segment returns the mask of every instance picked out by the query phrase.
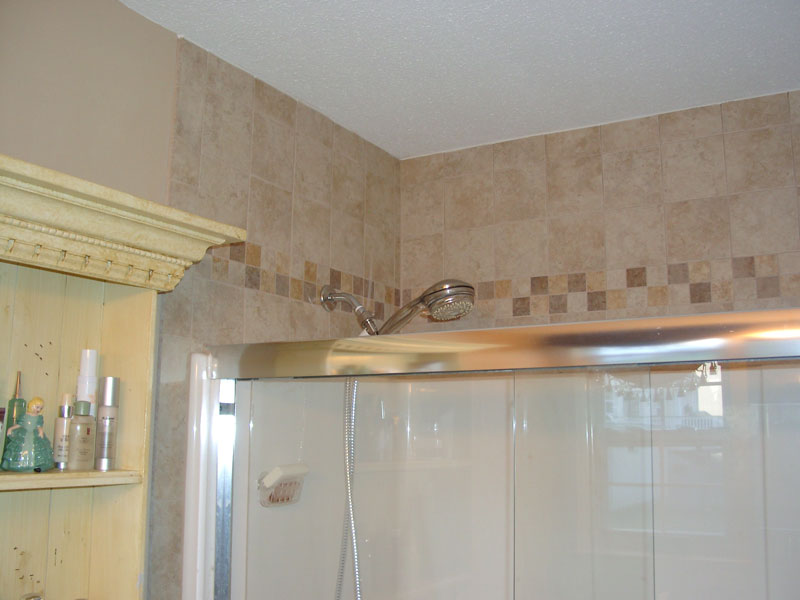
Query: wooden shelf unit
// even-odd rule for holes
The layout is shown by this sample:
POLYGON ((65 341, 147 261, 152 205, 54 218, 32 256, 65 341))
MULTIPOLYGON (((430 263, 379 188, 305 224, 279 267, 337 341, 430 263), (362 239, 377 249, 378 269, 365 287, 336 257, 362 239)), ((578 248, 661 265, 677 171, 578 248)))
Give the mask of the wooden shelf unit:
POLYGON ((40 396, 45 400, 44 429, 51 441, 56 408, 63 393, 74 393, 82 348, 99 350, 99 376, 118 376, 121 382, 116 472, 0 473, 0 600, 15 599, 32 592, 48 598, 138 600, 144 597, 145 547, 156 340, 157 292, 173 289, 189 265, 201 259, 210 245, 244 241, 244 231, 0 155, 0 402, 6 404, 12 396, 16 371, 22 371, 22 397, 40 396))

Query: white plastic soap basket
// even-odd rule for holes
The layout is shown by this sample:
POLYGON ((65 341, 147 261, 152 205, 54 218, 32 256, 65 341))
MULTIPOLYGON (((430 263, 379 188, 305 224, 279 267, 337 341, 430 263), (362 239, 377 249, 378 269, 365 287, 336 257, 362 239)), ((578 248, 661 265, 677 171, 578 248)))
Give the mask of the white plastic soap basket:
POLYGON ((309 472, 309 468, 303 463, 276 466, 268 472, 262 473, 258 481, 259 496, 260 504, 265 507, 293 504, 298 501, 301 493, 305 476, 309 472))

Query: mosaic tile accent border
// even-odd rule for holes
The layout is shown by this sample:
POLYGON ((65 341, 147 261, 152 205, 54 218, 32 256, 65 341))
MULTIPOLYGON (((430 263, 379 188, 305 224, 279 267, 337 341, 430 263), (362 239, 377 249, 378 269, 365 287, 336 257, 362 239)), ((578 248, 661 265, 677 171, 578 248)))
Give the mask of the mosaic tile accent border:
MULTIPOLYGON (((484 314, 484 318, 494 316, 499 323, 511 318, 537 317, 536 322, 560 322, 572 320, 635 317, 723 310, 741 310, 800 305, 800 252, 670 264, 659 266, 641 266, 615 270, 568 273, 552 275, 536 275, 526 278, 477 282, 476 287, 477 304, 494 304, 494 310, 484 314)), ((402 298, 405 303, 420 293, 422 289, 403 289, 402 298)), ((480 322, 479 327, 492 326, 480 322)))
MULTIPOLYGON (((389 308, 393 309, 399 306, 400 290, 362 277, 308 261, 304 262, 302 279, 290 276, 289 257, 279 252, 272 253, 268 248, 247 242, 216 248, 212 251, 211 279, 313 304, 319 304, 318 298, 322 287, 328 284, 342 291, 352 294, 381 320, 389 308)), ((340 304, 337 309, 347 313, 352 311, 348 305, 340 304)))

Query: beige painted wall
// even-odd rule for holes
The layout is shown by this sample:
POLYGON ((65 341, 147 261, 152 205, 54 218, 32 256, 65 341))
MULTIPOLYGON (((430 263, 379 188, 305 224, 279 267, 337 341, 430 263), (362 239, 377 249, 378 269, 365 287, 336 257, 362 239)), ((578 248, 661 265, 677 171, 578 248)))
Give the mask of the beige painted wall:
POLYGON ((173 121, 176 68, 176 36, 133 12, 115 0, 30 0, 0 2, 0 152, 158 202, 166 203, 170 139, 173 121))

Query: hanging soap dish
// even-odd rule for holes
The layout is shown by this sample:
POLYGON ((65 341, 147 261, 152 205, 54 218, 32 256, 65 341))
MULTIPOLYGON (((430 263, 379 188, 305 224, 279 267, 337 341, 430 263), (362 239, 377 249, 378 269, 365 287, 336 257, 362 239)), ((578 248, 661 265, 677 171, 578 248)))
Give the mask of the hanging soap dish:
POLYGON ((265 507, 286 505, 296 503, 299 499, 303 486, 304 479, 309 470, 306 464, 300 463, 276 466, 268 472, 262 473, 258 480, 259 498, 261 505, 265 507))

